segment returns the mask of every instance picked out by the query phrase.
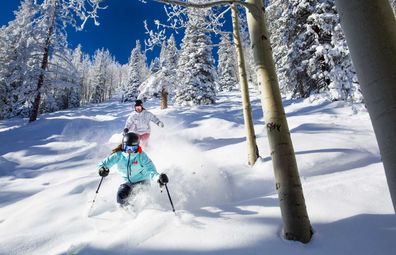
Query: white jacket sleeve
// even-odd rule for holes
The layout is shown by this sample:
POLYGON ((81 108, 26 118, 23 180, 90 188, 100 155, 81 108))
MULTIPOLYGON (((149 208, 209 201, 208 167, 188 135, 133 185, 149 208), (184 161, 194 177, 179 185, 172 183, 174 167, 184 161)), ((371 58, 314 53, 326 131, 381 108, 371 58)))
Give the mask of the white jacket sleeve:
POLYGON ((154 122, 155 124, 159 125, 160 121, 161 122, 158 118, 159 117, 157 117, 152 113, 150 111, 150 121, 154 122))
POLYGON ((130 114, 128 117, 124 128, 129 128, 127 129, 131 132, 132 131, 134 131, 135 127, 134 119, 133 118, 133 114, 130 114))

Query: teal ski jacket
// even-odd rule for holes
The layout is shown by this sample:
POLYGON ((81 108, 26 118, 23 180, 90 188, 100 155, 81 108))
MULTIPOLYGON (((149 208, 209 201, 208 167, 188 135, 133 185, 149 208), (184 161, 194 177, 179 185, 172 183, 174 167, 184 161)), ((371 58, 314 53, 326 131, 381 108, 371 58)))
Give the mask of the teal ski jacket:
POLYGON ((136 183, 142 181, 154 179, 158 179, 159 175, 153 163, 146 153, 139 148, 138 153, 128 153, 121 151, 116 152, 107 157, 99 163, 98 168, 104 167, 109 169, 116 164, 118 172, 122 174, 125 181, 131 183, 136 183))

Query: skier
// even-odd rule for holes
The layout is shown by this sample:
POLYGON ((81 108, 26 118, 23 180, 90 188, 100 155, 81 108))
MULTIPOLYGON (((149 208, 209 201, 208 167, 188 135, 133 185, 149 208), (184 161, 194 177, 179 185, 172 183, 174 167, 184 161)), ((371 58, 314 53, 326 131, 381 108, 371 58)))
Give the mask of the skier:
POLYGON ((143 106, 143 102, 140 100, 135 100, 134 111, 128 116, 123 132, 125 134, 132 132, 136 133, 139 137, 143 147, 147 146, 150 135, 151 128, 150 127, 150 120, 156 124, 163 129, 164 125, 163 122, 158 119, 154 114, 146 110, 143 106))
POLYGON ((137 185, 146 185, 150 183, 150 180, 155 180, 159 183, 160 187, 168 183, 168 178, 166 174, 159 174, 151 160, 139 145, 139 138, 137 134, 133 133, 127 133, 123 138, 122 144, 113 150, 112 154, 101 161, 98 166, 100 176, 105 177, 109 174, 109 170, 113 165, 117 164, 118 171, 122 174, 125 182, 119 186, 117 194, 117 201, 123 208, 128 204, 128 198, 137 185))

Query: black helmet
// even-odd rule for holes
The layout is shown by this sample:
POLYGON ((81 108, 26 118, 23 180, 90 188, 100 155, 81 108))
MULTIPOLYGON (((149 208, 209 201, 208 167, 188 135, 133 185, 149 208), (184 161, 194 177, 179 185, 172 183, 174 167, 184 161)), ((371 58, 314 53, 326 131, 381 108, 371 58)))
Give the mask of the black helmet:
POLYGON ((125 146, 134 146, 139 145, 140 140, 138 135, 134 133, 131 132, 124 135, 122 143, 123 143, 123 147, 125 150, 125 146))

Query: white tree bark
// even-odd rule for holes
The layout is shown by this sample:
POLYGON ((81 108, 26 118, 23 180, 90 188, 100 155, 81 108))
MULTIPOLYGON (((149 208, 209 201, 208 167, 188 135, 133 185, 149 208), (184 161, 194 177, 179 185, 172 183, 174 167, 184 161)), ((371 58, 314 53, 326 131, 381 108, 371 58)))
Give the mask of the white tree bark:
POLYGON ((248 152, 248 165, 254 165, 258 157, 258 150, 256 142, 255 133, 253 122, 251 106, 250 101, 248 84, 246 70, 244 55, 240 35, 237 7, 234 3, 231 7, 232 14, 233 34, 234 42, 236 49, 238 61, 239 76, 241 91, 243 111, 248 152))
POLYGON ((395 17, 388 0, 336 0, 336 4, 341 20, 341 25, 344 31, 363 94, 376 136, 380 151, 395 212, 396 212, 396 97, 396 24, 395 17))
POLYGON ((258 83, 262 93, 262 102, 268 137, 271 153, 276 182, 276 188, 278 192, 282 217, 284 225, 283 228, 285 238, 289 240, 294 240, 306 243, 310 241, 312 234, 311 227, 307 212, 293 147, 287 122, 282 102, 269 39, 264 13, 264 9, 262 0, 247 0, 247 2, 257 7, 247 9, 248 26, 253 49, 255 66, 258 79, 258 83))

